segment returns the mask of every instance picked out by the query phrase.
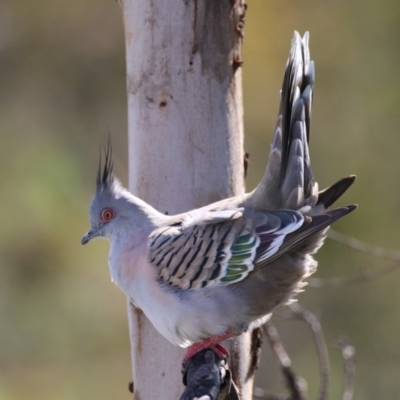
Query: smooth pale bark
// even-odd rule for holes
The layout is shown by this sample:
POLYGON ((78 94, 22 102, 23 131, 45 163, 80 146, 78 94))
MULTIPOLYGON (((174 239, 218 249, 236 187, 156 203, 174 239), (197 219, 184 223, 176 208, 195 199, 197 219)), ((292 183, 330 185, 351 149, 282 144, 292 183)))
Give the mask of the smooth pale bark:
MULTIPOLYGON (((173 214, 189 210, 228 197, 243 193, 244 187, 243 152, 243 115, 240 58, 243 22, 245 9, 243 0, 167 0, 122 0, 126 41, 130 188, 133 193, 146 201, 162 212, 173 214)), ((129 315, 135 400, 177 400, 183 390, 180 367, 184 350, 173 346, 158 334, 141 311, 129 306, 129 315)), ((247 373, 248 341, 240 339, 234 343, 233 375, 242 377, 240 384, 245 400, 251 399, 251 378, 244 384, 247 373)))

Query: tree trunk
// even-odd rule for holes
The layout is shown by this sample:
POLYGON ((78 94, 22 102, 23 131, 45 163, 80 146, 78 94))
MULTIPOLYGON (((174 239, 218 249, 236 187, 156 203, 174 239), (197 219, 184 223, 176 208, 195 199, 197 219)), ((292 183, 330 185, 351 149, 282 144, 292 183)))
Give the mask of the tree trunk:
MULTIPOLYGON (((173 214, 183 212, 228 197, 244 193, 242 96, 241 77, 241 44, 245 8, 243 0, 123 0, 122 5, 125 28, 127 71, 130 188, 132 192, 162 212, 173 214)), ((169 343, 159 335, 141 311, 129 305, 129 315, 135 400, 177 400, 183 390, 182 379, 180 371, 183 351, 169 343)), ((245 400, 251 400, 251 379, 246 380, 249 349, 246 340, 240 339, 234 347, 230 362, 234 367, 232 372, 245 400)))

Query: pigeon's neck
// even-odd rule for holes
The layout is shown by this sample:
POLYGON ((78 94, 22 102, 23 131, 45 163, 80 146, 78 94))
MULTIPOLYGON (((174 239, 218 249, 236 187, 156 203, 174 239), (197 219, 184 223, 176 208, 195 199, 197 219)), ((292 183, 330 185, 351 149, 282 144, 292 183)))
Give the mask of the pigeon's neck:
POLYGON ((132 214, 135 220, 135 225, 152 230, 158 227, 163 224, 168 217, 163 214, 159 212, 149 204, 128 192, 125 197, 127 201, 132 209, 132 214))
POLYGON ((127 202, 124 206, 124 213, 121 217, 118 228, 112 231, 110 237, 111 246, 109 257, 109 264, 112 280, 122 289, 126 291, 125 285, 130 283, 135 277, 140 266, 135 264, 140 263, 138 258, 142 253, 141 249, 146 245, 149 236, 151 232, 159 227, 167 217, 156 210, 145 202, 126 191, 121 194, 119 201, 127 202))

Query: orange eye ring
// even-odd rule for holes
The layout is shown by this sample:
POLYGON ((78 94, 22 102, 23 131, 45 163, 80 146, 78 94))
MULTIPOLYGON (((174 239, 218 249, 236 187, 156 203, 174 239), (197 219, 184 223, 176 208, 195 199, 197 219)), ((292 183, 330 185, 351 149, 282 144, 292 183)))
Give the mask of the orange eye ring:
POLYGON ((106 208, 104 209, 103 209, 100 215, 100 218, 102 222, 108 222, 112 220, 113 219, 115 215, 114 211, 110 208, 106 208))

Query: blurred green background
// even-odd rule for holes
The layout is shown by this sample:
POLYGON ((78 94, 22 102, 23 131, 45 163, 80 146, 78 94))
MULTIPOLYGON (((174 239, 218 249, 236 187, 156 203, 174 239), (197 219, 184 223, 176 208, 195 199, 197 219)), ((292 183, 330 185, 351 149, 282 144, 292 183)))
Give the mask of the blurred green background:
MULTIPOLYGON (((109 129, 112 134, 117 175, 127 183, 125 60, 121 11, 115 1, 0 0, 0 178, 1 182, 0 267, 0 400, 130 399, 127 387, 131 374, 125 298, 111 283, 107 266, 108 243, 96 240, 88 249, 80 246, 81 235, 88 229, 87 212, 93 191, 100 144, 104 143, 109 129)), ((248 0, 244 52, 244 83, 246 150, 251 154, 248 188, 253 189, 262 174, 278 109, 278 95, 293 30, 310 31, 311 54, 316 64, 317 79, 314 103, 311 149, 314 174, 322 188, 351 173, 359 175, 356 184, 343 198, 342 203, 357 202, 360 206, 356 213, 335 225, 336 230, 386 248, 399 249, 400 159, 399 155, 400 99, 400 9, 398 1, 248 0)), ((300 297, 301 304, 319 316, 329 346, 340 336, 346 336, 357 351, 355 399, 393 399, 399 397, 400 331, 400 270, 376 280, 340 288, 308 288, 300 297)), ((311 398, 316 398, 319 376, 316 354, 309 330, 302 322, 275 318, 275 322, 297 372, 308 381, 311 398)), ((362 267, 382 268, 391 262, 375 259, 328 240, 318 257, 320 268, 315 277, 324 278, 357 275, 362 267)), ((283 382, 275 361, 266 348, 255 385, 274 391, 284 391, 283 382)), ((337 349, 330 347, 331 371, 330 399, 340 399, 343 382, 343 361, 337 349)))

